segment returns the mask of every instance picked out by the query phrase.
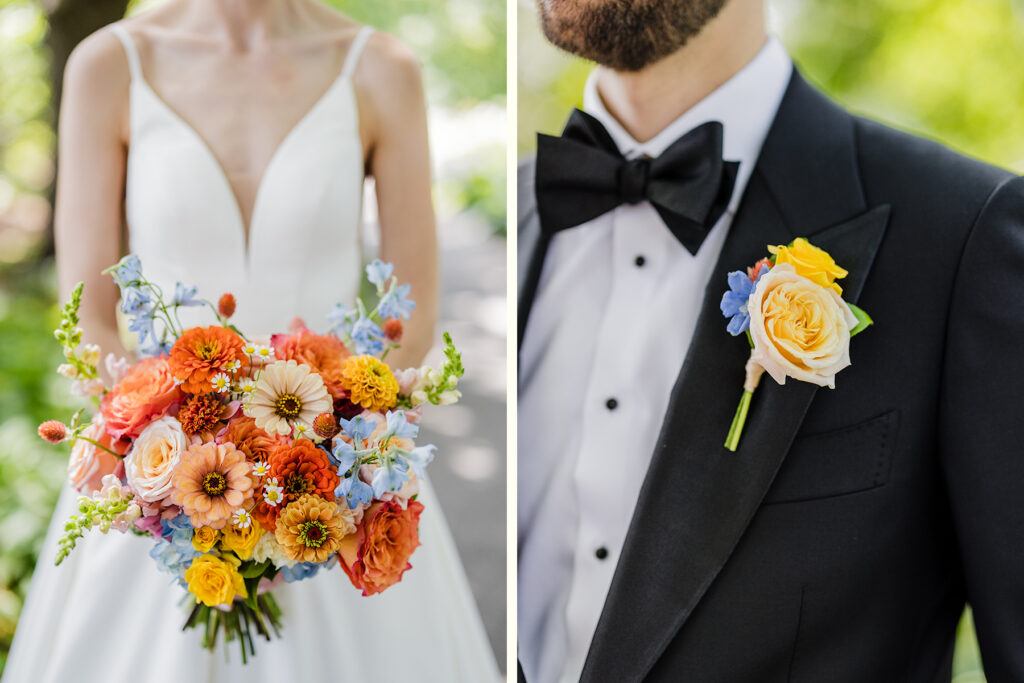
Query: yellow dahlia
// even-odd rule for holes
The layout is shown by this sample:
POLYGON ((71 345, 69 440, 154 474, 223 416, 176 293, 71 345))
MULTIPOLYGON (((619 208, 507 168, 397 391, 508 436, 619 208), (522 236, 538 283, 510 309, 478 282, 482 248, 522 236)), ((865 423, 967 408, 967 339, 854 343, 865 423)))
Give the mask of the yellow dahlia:
POLYGON ((333 404, 321 377, 311 371, 310 367, 298 363, 294 360, 272 362, 263 369, 251 398, 244 408, 244 414, 254 419, 256 426, 269 434, 289 435, 295 430, 312 434, 312 423, 319 414, 332 410, 333 404))
POLYGON ((277 518, 275 535, 285 555, 299 562, 323 562, 338 550, 342 538, 354 530, 354 525, 349 521, 344 520, 337 505, 317 496, 305 494, 293 502, 288 504, 277 518))
POLYGON ((254 493, 251 467, 244 453, 238 450, 231 444, 218 444, 209 442, 192 446, 182 454, 172 476, 171 502, 181 507, 183 512, 189 516, 194 527, 208 526, 215 530, 223 529, 236 508, 251 506, 254 493))
POLYGON ((346 360, 342 370, 342 385, 349 394, 349 400, 367 410, 375 412, 383 412, 395 406, 399 389, 398 381, 387 364, 371 355, 351 356, 346 360))

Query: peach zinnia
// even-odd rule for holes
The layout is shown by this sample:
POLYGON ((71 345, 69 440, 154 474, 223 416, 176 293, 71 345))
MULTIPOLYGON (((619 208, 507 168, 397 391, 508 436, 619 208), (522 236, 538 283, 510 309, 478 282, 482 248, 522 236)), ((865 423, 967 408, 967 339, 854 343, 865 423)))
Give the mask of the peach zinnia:
POLYGON ((211 380, 215 375, 224 372, 234 378, 239 368, 248 360, 243 350, 244 342, 236 333, 229 329, 217 326, 201 328, 197 327, 185 331, 170 350, 170 368, 175 378, 181 382, 181 389, 187 393, 202 394, 214 391, 211 380))
POLYGON ((349 394, 350 401, 374 412, 383 412, 395 406, 399 387, 397 380, 387 364, 371 355, 352 356, 346 360, 342 373, 342 386, 349 394))
POLYGON ((182 508, 184 513, 189 516, 194 527, 208 526, 216 530, 223 529, 235 509, 250 507, 254 495, 250 464, 243 453, 230 444, 218 444, 209 442, 192 446, 182 454, 172 477, 171 501, 182 508))
POLYGON ((252 418, 240 414, 230 419, 225 430, 219 437, 218 441, 224 443, 232 443, 236 448, 244 453, 250 462, 261 461, 266 462, 274 448, 288 442, 282 437, 268 434, 257 426, 252 418))
POLYGON ((254 418, 256 426, 270 434, 290 435, 295 428, 312 436, 312 423, 319 414, 331 410, 332 403, 321 377, 310 370, 309 366, 299 364, 294 360, 272 362, 263 369, 251 398, 244 408, 244 415, 254 418))
POLYGON ((275 535, 284 553, 290 558, 300 562, 323 562, 338 550, 343 537, 355 531, 355 525, 348 521, 344 520, 337 505, 313 495, 302 495, 283 510, 278 520, 275 535))

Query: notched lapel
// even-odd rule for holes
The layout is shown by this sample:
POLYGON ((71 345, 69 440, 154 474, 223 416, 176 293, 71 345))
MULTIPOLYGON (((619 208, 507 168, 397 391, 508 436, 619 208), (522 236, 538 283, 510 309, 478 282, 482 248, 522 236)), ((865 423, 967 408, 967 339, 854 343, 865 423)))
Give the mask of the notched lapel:
POLYGON ((694 338, 670 399, 669 408, 583 672, 581 681, 639 680, 646 676, 697 606, 735 548, 765 496, 817 391, 817 386, 792 380, 782 387, 766 376, 755 395, 739 450, 731 454, 723 445, 740 394, 749 348, 742 337, 728 338, 719 305, 729 271, 745 267, 766 254, 766 244, 786 243, 801 235, 829 252, 850 273, 842 283, 846 300, 855 301, 864 285, 888 223, 889 206, 876 207, 826 229, 808 230, 787 223, 763 176, 754 173, 706 291, 694 338))

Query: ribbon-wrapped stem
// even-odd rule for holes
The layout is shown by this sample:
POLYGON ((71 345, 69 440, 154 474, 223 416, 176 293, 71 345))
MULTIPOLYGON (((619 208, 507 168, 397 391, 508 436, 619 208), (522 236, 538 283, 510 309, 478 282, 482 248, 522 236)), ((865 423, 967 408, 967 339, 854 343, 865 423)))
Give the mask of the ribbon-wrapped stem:
POLYGON ((724 446, 733 453, 737 450, 739 442, 749 410, 753 394, 757 387, 765 369, 751 358, 746 365, 746 374, 743 393, 736 411, 724 446))

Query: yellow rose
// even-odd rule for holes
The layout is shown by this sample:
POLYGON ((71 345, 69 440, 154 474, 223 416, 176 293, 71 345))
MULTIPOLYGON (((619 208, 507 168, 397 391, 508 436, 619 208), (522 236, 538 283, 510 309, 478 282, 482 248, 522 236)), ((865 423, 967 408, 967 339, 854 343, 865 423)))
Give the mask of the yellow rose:
POLYGON ((247 528, 240 529, 231 524, 227 525, 222 531, 221 548, 226 551, 233 551, 243 560, 249 560, 257 543, 264 532, 263 528, 253 520, 247 528))
POLYGON ((236 597, 247 598, 248 594, 243 579, 237 570, 241 560, 231 556, 219 557, 212 554, 206 554, 195 559, 185 573, 185 578, 189 590, 199 602, 211 607, 219 605, 230 605, 236 597))
POLYGON ((198 551, 205 553, 213 548, 216 544, 219 538, 220 532, 208 526, 203 526, 194 530, 192 541, 193 547, 198 551))
POLYGON ((768 246, 770 253, 774 254, 776 264, 790 264, 794 267, 796 274, 806 278, 819 285, 833 289, 838 295, 842 295, 842 288, 834 281, 845 277, 849 272, 839 267, 828 253, 813 245, 804 238, 797 238, 791 246, 768 246))
POLYGON ((776 265, 761 278, 748 302, 751 338, 754 345, 750 360, 765 369, 777 383, 784 384, 786 377, 834 388, 835 375, 850 364, 849 350, 850 330, 858 323, 851 310, 832 288, 822 286, 800 275, 790 263, 776 265))

